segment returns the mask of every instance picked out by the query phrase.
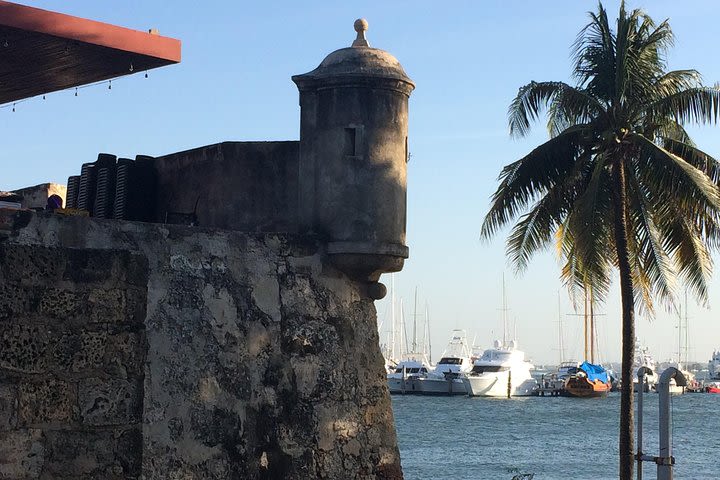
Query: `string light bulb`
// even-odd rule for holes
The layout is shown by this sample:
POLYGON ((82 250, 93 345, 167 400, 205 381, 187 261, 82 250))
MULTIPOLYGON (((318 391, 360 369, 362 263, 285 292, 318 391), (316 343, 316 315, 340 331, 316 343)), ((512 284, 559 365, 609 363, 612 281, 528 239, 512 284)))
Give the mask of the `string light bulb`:
POLYGON ((108 89, 111 90, 112 88, 112 80, 109 80, 108 85, 108 89))
POLYGON ((13 103, 12 113, 13 112, 15 112, 15 103, 13 103))
POLYGON ((131 72, 135 71, 134 70, 134 67, 132 63, 130 63, 129 70, 131 72))
POLYGON ((42 99, 45 100, 46 98, 45 94, 44 96, 43 94, 42 99))
POLYGON ((77 97, 78 95, 78 89, 76 86, 74 96, 77 97))
POLYGON ((144 75, 145 78, 148 78, 148 75, 147 70, 144 75))

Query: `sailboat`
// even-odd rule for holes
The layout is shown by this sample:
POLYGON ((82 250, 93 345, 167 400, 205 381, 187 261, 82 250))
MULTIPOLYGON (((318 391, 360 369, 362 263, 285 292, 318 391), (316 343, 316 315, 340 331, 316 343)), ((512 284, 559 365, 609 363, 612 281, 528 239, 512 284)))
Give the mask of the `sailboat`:
MULTIPOLYGON (((668 388, 670 394, 677 395, 686 393, 688 386, 692 387, 697 385, 694 375, 682 366, 688 364, 689 341, 688 328, 688 324, 687 289, 685 295, 685 314, 683 318, 681 307, 677 309, 678 317, 678 358, 675 367, 682 373, 686 380, 687 386, 682 386, 678 385, 674 377, 670 379, 668 388)), ((655 391, 658 391, 656 387, 655 391)))
POLYGON ((585 289, 584 330, 585 356, 586 360, 565 380, 564 394, 568 396, 588 398, 586 397, 602 397, 607 396, 611 389, 611 381, 608 372, 600 365, 595 364, 595 345, 593 303, 592 289, 585 289), (590 361, 586 361, 589 357, 590 361))
MULTIPOLYGON (((405 327, 404 315, 401 301, 401 315, 400 328, 401 346, 400 359, 397 363, 393 371, 389 372, 387 376, 388 387, 391 394, 409 394, 420 393, 419 380, 427 377, 431 369, 429 355, 424 348, 419 352, 417 337, 417 287, 415 290, 415 309, 413 327, 412 347, 408 350, 405 335, 408 331, 405 327), (401 347, 405 345, 405 350, 401 347)), ((429 329, 426 309, 425 337, 428 341, 428 351, 429 349, 429 329)))

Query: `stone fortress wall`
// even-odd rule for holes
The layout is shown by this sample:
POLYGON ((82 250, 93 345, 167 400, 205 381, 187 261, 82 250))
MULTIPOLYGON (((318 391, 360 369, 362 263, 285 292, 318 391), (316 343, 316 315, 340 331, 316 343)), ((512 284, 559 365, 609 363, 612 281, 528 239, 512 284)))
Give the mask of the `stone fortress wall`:
POLYGON ((373 303, 353 281, 323 261, 322 245, 309 237, 210 230, 189 227, 34 214, 18 225, 0 247, 0 479, 209 479, 402 478, 389 398, 385 384, 373 303))
POLYGON ((0 480, 163 479, 402 479, 402 475, 373 302, 386 294, 379 275, 401 269, 408 252, 405 240, 407 137, 407 102, 414 85, 392 54, 370 47, 364 38, 367 22, 357 20, 354 46, 332 52, 314 71, 293 77, 301 96, 300 142, 227 142, 154 158, 140 155, 133 161, 103 154, 70 179, 67 190, 69 211, 52 213, 0 209, 0 480))
POLYGON ((126 251, 49 248, 38 245, 0 244, 0 418, 0 479, 50 478, 73 478, 87 474, 101 474, 107 478, 131 478, 139 475, 141 465, 143 386, 146 341, 144 324, 147 290, 147 263, 143 257, 126 251))

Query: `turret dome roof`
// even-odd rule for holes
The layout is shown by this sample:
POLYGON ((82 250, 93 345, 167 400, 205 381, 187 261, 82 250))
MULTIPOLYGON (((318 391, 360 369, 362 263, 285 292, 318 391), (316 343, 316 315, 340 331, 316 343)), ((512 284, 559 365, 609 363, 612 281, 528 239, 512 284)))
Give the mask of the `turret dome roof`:
POLYGON ((364 36, 364 32, 367 28, 367 23, 363 18, 355 21, 355 29, 358 35, 351 47, 343 48, 330 53, 320 64, 317 68, 305 74, 293 76, 293 80, 318 80, 335 77, 372 77, 398 80, 409 84, 414 87, 412 80, 408 77, 399 61, 391 54, 383 50, 370 47, 364 36))

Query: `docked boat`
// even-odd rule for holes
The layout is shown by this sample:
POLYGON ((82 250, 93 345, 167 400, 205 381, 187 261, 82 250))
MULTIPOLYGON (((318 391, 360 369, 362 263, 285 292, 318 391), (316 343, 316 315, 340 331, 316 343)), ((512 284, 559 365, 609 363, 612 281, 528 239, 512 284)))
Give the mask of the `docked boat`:
POLYGON ((633 391, 637 390, 636 386, 638 382, 638 372, 641 367, 645 367, 647 372, 645 376, 645 385, 643 391, 646 392, 654 390, 659 379, 656 362, 650 353, 648 348, 640 344, 636 338, 635 347, 634 363, 632 368, 633 374, 633 391))
POLYGON ((707 384, 705 387, 705 392, 707 393, 720 394, 720 382, 714 382, 707 384))
POLYGON ((586 398, 593 397, 602 397, 607 396, 611 389, 611 382, 609 374, 602 366, 593 364, 586 361, 576 368, 578 369, 568 377, 565 383, 564 390, 565 395, 569 396, 586 398))
POLYGON ((595 364, 595 353, 596 345, 594 303, 592 289, 587 288, 584 293, 584 340, 585 346, 584 351, 586 360, 575 368, 568 366, 567 375, 562 393, 565 396, 588 398, 595 397, 603 397, 608 395, 612 388, 611 378, 607 370, 599 364, 595 364))
POLYGON ((516 396, 528 396, 534 394, 538 384, 531 374, 532 364, 526 361, 524 352, 518 350, 516 342, 512 341, 503 346, 499 340, 494 343, 494 348, 485 350, 482 356, 474 362, 472 370, 461 378, 469 396, 505 397, 516 396))
POLYGON ((413 316, 412 343, 407 345, 405 318, 402 300, 400 304, 399 336, 395 336, 394 291, 394 282, 391 286, 391 317, 392 327, 389 340, 388 356, 393 358, 396 348, 396 340, 406 338, 405 342, 399 341, 400 361, 392 362, 393 366, 387 373, 387 384, 391 394, 408 394, 419 393, 418 380, 427 376, 431 369, 429 333, 429 319, 426 308, 425 319, 425 335, 422 341, 418 343, 417 328, 417 301, 417 287, 415 291, 415 312, 413 316))
POLYGON ((715 350, 712 355, 711 359, 708 363, 708 375, 711 380, 720 380, 720 350, 715 350))
POLYGON ((391 394, 411 394, 420 393, 418 385, 418 379, 427 377, 430 370, 430 365, 424 355, 409 355, 398 363, 393 371, 387 375, 388 388, 391 394))
POLYGON ((433 370, 428 373, 425 378, 417 378, 416 383, 419 393, 426 395, 466 395, 466 390, 461 376, 472 369, 471 354, 468 345, 465 330, 453 330, 451 339, 445 351, 433 370))
MULTIPOLYGON (((671 380, 670 378, 668 389, 669 387, 669 393, 672 395, 680 395, 685 393, 686 391, 686 387, 677 385, 677 384, 674 378, 672 378, 671 380)), ((657 387, 656 390, 657 392, 657 387)))
POLYGON ((577 361, 562 361, 555 371, 545 374, 541 378, 542 388, 548 391, 558 392, 564 389, 565 383, 566 381, 571 375, 576 373, 579 365, 577 361))

